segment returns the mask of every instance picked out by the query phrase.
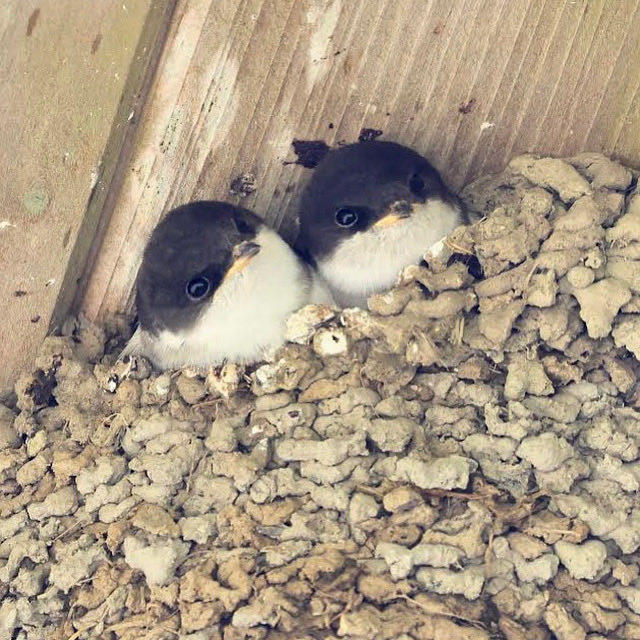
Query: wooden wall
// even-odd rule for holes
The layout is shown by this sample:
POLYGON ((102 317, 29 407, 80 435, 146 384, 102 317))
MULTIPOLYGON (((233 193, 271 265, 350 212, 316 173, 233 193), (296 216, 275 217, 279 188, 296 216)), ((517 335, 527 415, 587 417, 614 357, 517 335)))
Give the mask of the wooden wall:
MULTIPOLYGON (((294 164, 293 139, 321 140, 330 145, 356 139, 363 128, 380 129, 383 138, 407 143, 427 155, 455 188, 485 172, 500 169, 513 154, 530 151, 561 156, 590 149, 610 153, 632 164, 640 165, 640 0, 178 0, 158 63, 137 128, 127 139, 128 151, 120 154, 114 183, 102 211, 97 235, 89 228, 84 243, 93 242, 93 252, 78 286, 68 277, 59 311, 65 311, 73 293, 76 307, 95 320, 131 307, 132 287, 146 239, 159 218, 171 207, 194 198, 236 199, 228 189, 234 177, 247 172, 255 175, 257 190, 241 200, 291 236, 298 196, 310 170, 294 164)), ((86 172, 68 179, 87 197, 86 172)), ((93 139, 87 167, 94 166, 103 143, 93 139)), ((82 214, 82 198, 78 197, 71 214, 77 226, 82 214)), ((82 105, 88 91, 77 91, 66 98, 82 105)), ((56 119, 62 117, 60 105, 49 102, 56 119)), ((49 0, 48 5, 72 5, 73 0, 49 0)), ((56 243, 64 239, 65 229, 56 227, 56 243)), ((25 8, 21 24, 23 33, 30 12, 25 8)), ((12 171, 20 181, 23 169, 14 166, 12 171)), ((27 115, 38 126, 37 110, 27 115)), ((14 0, 20 7, 37 3, 14 0)), ((38 155, 38 148, 29 148, 28 155, 38 155)), ((82 46, 90 48, 95 33, 82 46)))
POLYGON ((101 215, 117 158, 125 147, 126 134, 135 126, 135 110, 141 108, 142 89, 154 58, 153 53, 164 22, 168 21, 172 3, 162 0, 2 0, 0 7, 0 300, 3 306, 0 322, 0 394, 7 391, 19 370, 28 365, 48 329, 57 309, 66 310, 75 293, 75 284, 86 263, 86 257, 101 215))

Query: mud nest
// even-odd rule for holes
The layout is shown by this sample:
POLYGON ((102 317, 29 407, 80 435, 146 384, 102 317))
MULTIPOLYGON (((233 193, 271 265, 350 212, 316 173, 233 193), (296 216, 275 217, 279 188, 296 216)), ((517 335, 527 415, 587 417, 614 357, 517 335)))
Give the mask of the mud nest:
POLYGON ((14 405, 0 408, 0 638, 13 640, 104 638, 174 640, 316 638, 510 640, 640 638, 640 450, 640 198, 634 173, 600 155, 586 154, 566 160, 525 156, 514 159, 502 174, 477 181, 464 191, 464 199, 483 219, 452 234, 439 254, 405 270, 394 291, 371 298, 368 311, 308 307, 289 319, 287 344, 273 361, 245 371, 231 364, 204 374, 192 371, 154 373, 143 359, 115 363, 125 333, 71 322, 62 336, 47 338, 34 371, 18 380, 14 405))

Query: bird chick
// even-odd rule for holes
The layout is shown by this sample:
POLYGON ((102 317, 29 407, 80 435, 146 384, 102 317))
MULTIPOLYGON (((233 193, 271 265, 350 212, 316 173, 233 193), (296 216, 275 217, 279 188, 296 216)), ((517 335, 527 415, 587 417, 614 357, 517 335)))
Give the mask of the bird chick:
POLYGON ((285 322, 291 313, 309 303, 332 304, 331 296, 325 286, 313 271, 276 232, 249 210, 225 202, 201 201, 181 206, 168 213, 153 232, 145 249, 136 284, 136 300, 139 326, 121 355, 143 355, 161 369, 185 366, 206 367, 229 361, 246 364, 261 360, 284 343, 285 322))
POLYGON ((365 307, 368 296, 392 287, 403 267, 419 262, 427 249, 468 220, 459 200, 445 185, 435 168, 423 157, 411 149, 392 142, 380 141, 366 141, 333 149, 319 163, 302 195, 299 218, 300 226, 296 247, 318 271, 327 283, 336 302, 343 307, 356 306, 365 307))

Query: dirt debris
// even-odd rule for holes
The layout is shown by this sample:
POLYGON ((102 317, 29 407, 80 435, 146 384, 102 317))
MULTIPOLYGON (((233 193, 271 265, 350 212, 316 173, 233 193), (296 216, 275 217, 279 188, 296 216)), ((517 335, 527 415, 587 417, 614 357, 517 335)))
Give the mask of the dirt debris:
POLYGON ((368 310, 303 309, 288 320, 286 345, 271 361, 248 370, 232 364, 210 371, 153 372, 143 359, 115 362, 127 326, 120 321, 103 331, 84 322, 71 322, 42 346, 35 371, 21 376, 13 404, 0 408, 0 640, 105 638, 210 640, 339 638, 561 640, 640 637, 640 383, 640 199, 635 172, 597 153, 563 160, 522 155, 500 174, 477 180, 461 194, 479 222, 455 231, 425 263, 404 269, 394 290, 371 297, 368 310), (455 256, 471 256, 482 269, 472 268, 455 256))

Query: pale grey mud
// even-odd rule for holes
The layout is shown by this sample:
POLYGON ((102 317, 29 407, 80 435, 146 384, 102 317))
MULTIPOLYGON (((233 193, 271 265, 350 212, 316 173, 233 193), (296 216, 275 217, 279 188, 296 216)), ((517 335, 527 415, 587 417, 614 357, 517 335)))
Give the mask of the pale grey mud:
POLYGON ((255 639, 595 640, 640 638, 640 386, 640 202, 635 173, 596 153, 566 160, 520 156, 501 174, 471 184, 462 195, 482 220, 453 234, 438 257, 404 271, 396 290, 371 298, 369 311, 305 308, 289 321, 289 343, 272 362, 245 371, 231 364, 212 372, 153 373, 145 360, 114 363, 125 325, 103 331, 82 323, 68 323, 63 336, 46 339, 35 370, 19 379, 14 400, 0 410, 0 640, 109 638, 162 640, 255 639))

